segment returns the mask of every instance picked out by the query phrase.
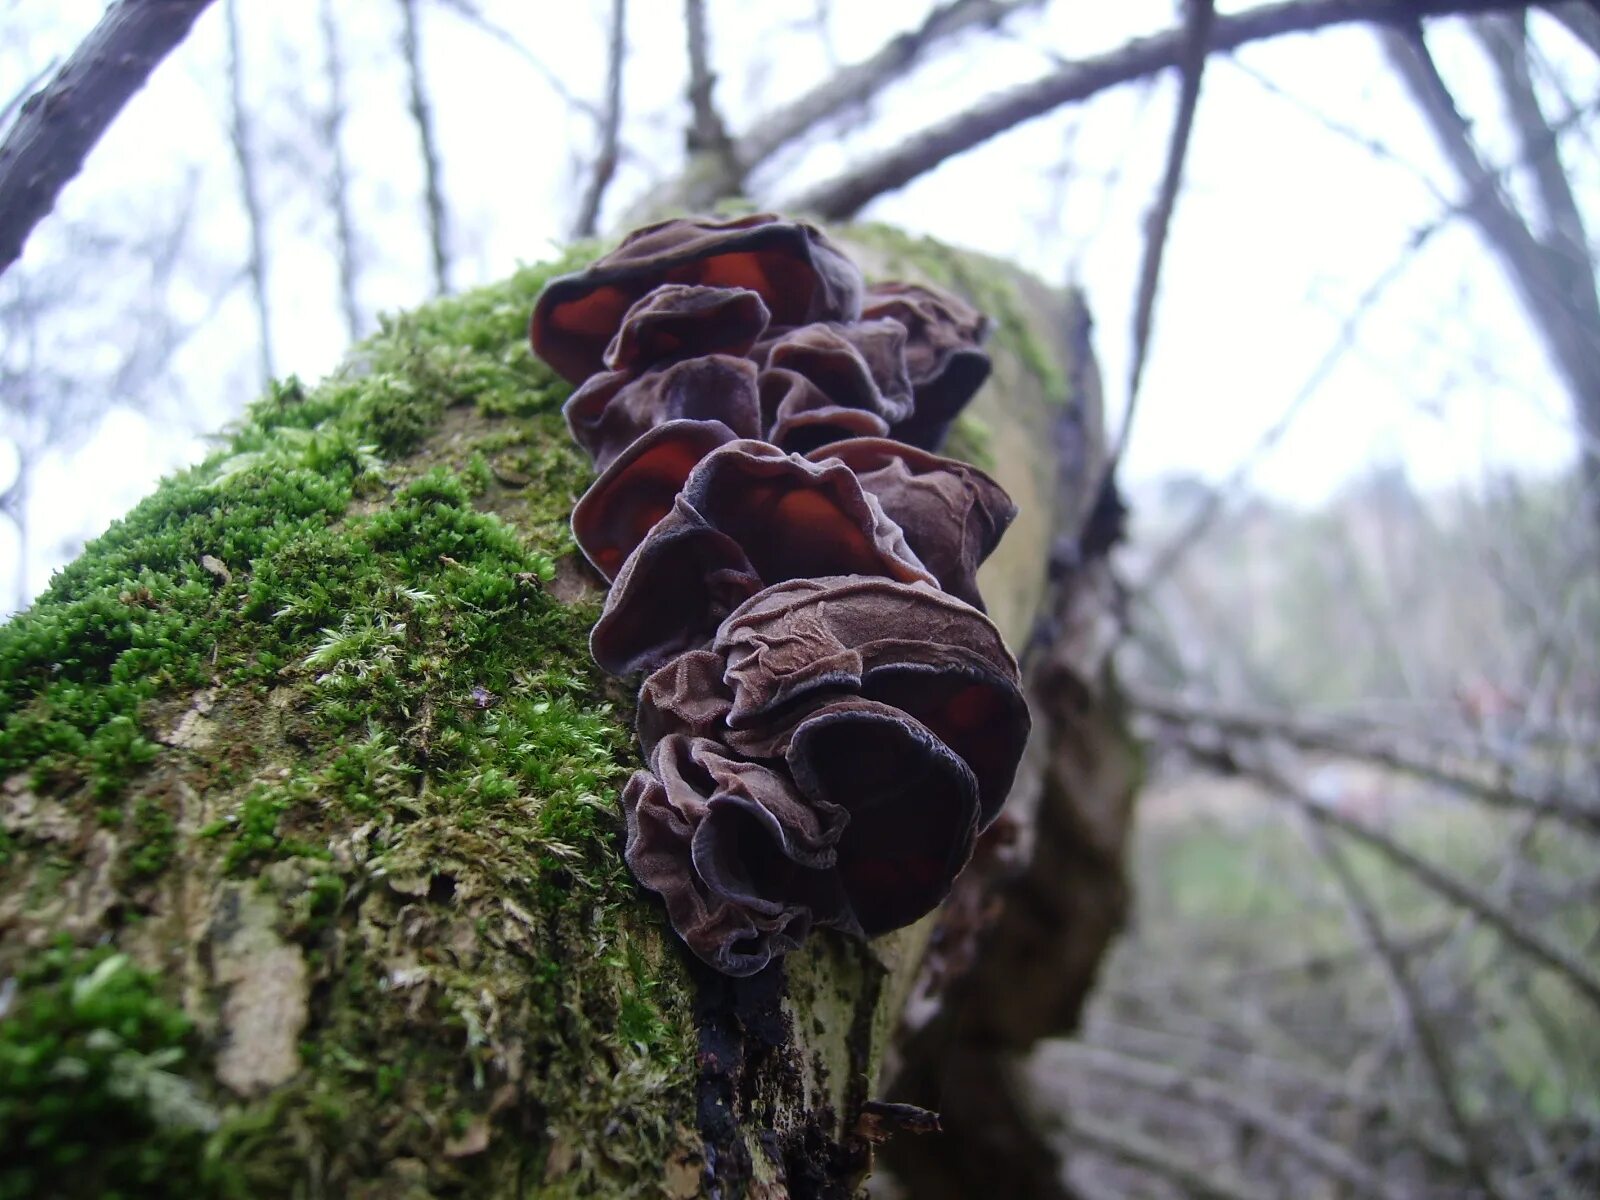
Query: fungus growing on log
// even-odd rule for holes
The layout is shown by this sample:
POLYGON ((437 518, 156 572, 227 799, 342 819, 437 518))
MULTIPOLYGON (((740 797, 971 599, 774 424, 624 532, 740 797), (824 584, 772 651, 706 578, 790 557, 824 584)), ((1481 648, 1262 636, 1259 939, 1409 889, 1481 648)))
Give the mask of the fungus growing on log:
POLYGON ((724 974, 750 975, 801 943, 814 926, 871 936, 910 924, 941 903, 1010 789, 1030 725, 1016 663, 982 606, 975 573, 1016 514, 1006 493, 983 472, 931 452, 989 372, 980 344, 988 320, 960 300, 917 284, 877 284, 865 294, 857 270, 818 229, 767 214, 724 221, 679 218, 635 232, 588 270, 553 282, 536 302, 530 334, 536 352, 579 387, 564 409, 571 430, 602 472, 572 514, 575 540, 612 587, 590 643, 598 664, 617 675, 644 669, 637 728, 646 763, 625 788, 626 862, 642 885, 662 897, 671 924, 694 954, 724 974))
POLYGON ((863 302, 863 318, 888 318, 906 329, 905 362, 915 399, 913 412, 890 432, 896 440, 929 450, 937 449, 954 419, 987 379, 991 363, 980 347, 990 325, 987 317, 956 297, 918 284, 891 282, 871 285, 863 302))
POLYGON ((604 367, 605 352, 634 302, 665 283, 748 289, 761 297, 775 326, 794 326, 820 321, 852 321, 859 318, 863 287, 859 270, 824 234, 813 226, 767 213, 729 219, 675 218, 638 229, 585 271, 553 280, 536 301, 530 329, 533 350, 567 380, 579 384, 604 367))

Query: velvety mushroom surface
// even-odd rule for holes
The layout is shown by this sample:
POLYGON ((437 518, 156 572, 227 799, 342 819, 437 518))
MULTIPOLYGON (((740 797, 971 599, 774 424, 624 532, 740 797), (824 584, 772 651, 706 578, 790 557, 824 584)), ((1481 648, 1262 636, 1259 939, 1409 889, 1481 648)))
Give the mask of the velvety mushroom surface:
POLYGON ((623 791, 627 864, 643 886, 661 897, 669 922, 695 956, 727 975, 753 975, 821 926, 867 937, 912 923, 941 903, 1010 789, 1030 726, 1016 662, 984 612, 975 574, 1016 514, 1009 497, 987 474, 935 453, 951 423, 988 375, 984 316, 959 299, 918 284, 864 284, 853 263, 817 228, 766 213, 728 220, 680 218, 637 230, 586 271, 555 280, 537 300, 529 333, 536 352, 579 387, 564 409, 570 430, 602 472, 572 514, 577 545, 612 586, 590 641, 597 663, 620 676, 643 670, 637 728, 646 764, 623 791))

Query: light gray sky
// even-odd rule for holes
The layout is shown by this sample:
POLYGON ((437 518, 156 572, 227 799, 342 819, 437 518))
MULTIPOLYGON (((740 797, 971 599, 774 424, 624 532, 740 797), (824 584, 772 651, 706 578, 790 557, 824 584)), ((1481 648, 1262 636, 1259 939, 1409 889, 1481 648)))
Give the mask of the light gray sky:
MULTIPOLYGON (((1405 256, 1410 238, 1460 192, 1367 30, 1346 29, 1278 40, 1211 62, 1164 267, 1154 342, 1125 471, 1134 485, 1176 471, 1223 479, 1311 378, 1359 298, 1405 256), (1384 143, 1387 159, 1326 127, 1329 120, 1384 143)), ((219 3, 122 116, 0 288, 22 285, 82 253, 71 232, 86 223, 123 227, 170 204, 176 182, 192 169, 198 190, 191 245, 211 270, 205 281, 175 281, 168 298, 199 325, 174 362, 181 389, 154 421, 116 404, 83 442, 39 465, 29 585, 43 587, 64 543, 100 531, 167 471, 204 453, 202 433, 230 419, 255 391, 252 317, 241 285, 217 308, 207 287, 242 270, 246 239, 226 137, 223 24, 219 3)), ((1288 435, 1252 477, 1268 493, 1309 505, 1375 460, 1400 461, 1423 487, 1467 485, 1502 467, 1548 473, 1570 462, 1574 442, 1566 398, 1495 262, 1463 221, 1454 221, 1414 255, 1358 325, 1353 347, 1322 381, 1288 435)), ((1125 398, 1131 310, 1145 215, 1159 175, 1174 103, 1172 81, 1126 87, 1019 129, 876 202, 866 215, 1019 261, 1051 280, 1083 285, 1097 318, 1097 345, 1113 412, 1125 398)), ((558 245, 574 209, 593 132, 523 60, 445 12, 425 5, 424 42, 454 223, 457 287, 488 281, 558 245)), ((315 0, 244 1, 247 82, 263 140, 285 163, 267 177, 278 371, 315 379, 343 352, 327 221, 303 110, 323 103, 315 0)), ((779 198, 989 92, 1048 70, 1051 55, 1084 56, 1171 23, 1170 3, 1056 0, 1045 19, 1018 20, 1012 39, 948 53, 876 104, 870 121, 787 154, 756 177, 757 188, 779 198)), ((369 313, 416 304, 428 287, 418 164, 398 66, 394 0, 342 0, 353 109, 347 131, 364 256, 361 295, 369 313)), ((711 3, 720 102, 735 125, 821 76, 918 20, 928 5, 907 0, 828 6, 831 47, 794 21, 811 6, 711 3)), ((608 222, 678 164, 684 120, 681 6, 661 0, 636 0, 630 13, 625 139, 632 152, 609 198, 608 222)), ((488 0, 482 5, 582 96, 597 100, 604 84, 603 6, 590 0, 558 7, 488 0)), ((53 55, 66 54, 101 12, 97 0, 15 0, 0 9, 0 94, 7 96, 53 55)), ((1436 31, 1431 44, 1493 151, 1512 157, 1492 109, 1487 69, 1464 33, 1436 31)), ((1593 104, 1600 87, 1594 61, 1537 13, 1538 41, 1578 102, 1593 104)), ((1562 143, 1593 230, 1600 193, 1592 120, 1562 143)), ((140 313, 116 310, 85 269, 80 319, 111 337, 140 313)), ((0 598, 18 569, 15 531, 0 521, 0 598)), ((13 469, 0 446, 0 489, 13 469)))

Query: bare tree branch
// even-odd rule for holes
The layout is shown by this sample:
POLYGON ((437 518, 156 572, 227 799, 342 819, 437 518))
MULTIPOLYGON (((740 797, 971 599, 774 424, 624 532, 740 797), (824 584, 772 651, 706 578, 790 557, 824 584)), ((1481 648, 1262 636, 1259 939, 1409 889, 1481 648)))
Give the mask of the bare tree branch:
POLYGON ((1182 1188, 1184 1195, 1202 1200, 1266 1200, 1267 1193, 1256 1191, 1244 1182, 1226 1178, 1219 1172, 1197 1166, 1163 1144, 1141 1134, 1132 1133, 1120 1124, 1087 1117, 1077 1111, 1067 1116, 1068 1133, 1072 1140, 1086 1147, 1158 1174, 1182 1188))
POLYGON ((1600 59, 1600 12, 1596 11, 1592 0, 1572 0, 1572 2, 1551 5, 1547 11, 1596 56, 1600 59))
POLYGON ((950 0, 932 9, 919 27, 894 37, 867 59, 844 68, 803 95, 765 116, 735 142, 737 160, 747 171, 759 166, 782 148, 843 111, 865 103, 890 84, 906 75, 936 47, 976 27, 995 27, 1022 10, 1040 7, 1044 0, 950 0))
POLYGON ((509 30, 486 17, 472 0, 435 0, 439 5, 515 53, 534 70, 563 102, 588 116, 599 126, 603 120, 599 106, 571 91, 563 79, 509 30))
MULTIPOLYGON (((944 161, 1022 123, 1115 86, 1180 64, 1188 35, 1182 27, 1132 41, 1108 53, 1070 63, 1034 81, 987 98, 971 108, 904 140, 897 148, 877 156, 787 201, 784 207, 833 220, 849 218, 877 196, 900 187, 944 161)), ((1342 24, 1362 22, 1387 23, 1434 15, 1488 11, 1523 6, 1502 0, 1287 0, 1216 19, 1208 46, 1212 52, 1227 51, 1252 42, 1342 24)))
MULTIPOLYGON (((1354 341, 1359 325, 1391 285, 1406 271, 1420 249, 1449 222, 1465 214, 1513 170, 1553 153, 1560 134, 1595 112, 1597 106, 1592 105, 1565 115, 1516 161, 1487 172, 1462 199, 1447 207, 1437 218, 1415 231, 1396 260, 1367 288, 1346 313, 1337 337, 1280 415, 1233 468, 1223 482, 1210 488, 1189 519, 1164 547, 1151 556, 1151 564, 1128 592, 1129 602, 1149 595, 1175 568, 1182 557, 1201 540, 1220 515, 1232 492, 1240 486, 1263 456, 1278 443, 1354 341)), ((1584 443, 1600 447, 1600 437, 1584 443)))
POLYGON ((1179 726, 1176 734, 1190 752, 1227 772, 1242 773, 1263 781, 1272 793, 1319 823, 1336 829, 1372 849, 1428 889, 1475 916, 1499 933, 1505 941, 1566 979, 1590 1004, 1600 1007, 1600 975, 1573 952, 1552 942, 1469 884, 1397 842, 1385 832, 1360 819, 1321 804, 1278 771, 1252 755, 1241 755, 1233 745, 1218 746, 1179 726))
POLYGON ((250 243, 247 271, 257 321, 261 382, 264 387, 275 375, 272 329, 267 277, 265 213, 261 201, 249 109, 244 99, 242 58, 237 0, 225 0, 224 9, 226 21, 230 99, 230 141, 239 179, 241 200, 246 213, 250 243))
POLYGON ((442 189, 440 160, 433 125, 432 113, 423 77, 417 15, 417 0, 400 0, 403 17, 402 52, 407 72, 410 112, 417 131, 424 172, 425 196, 435 295, 444 295, 450 290, 447 218, 442 189))
POLYGON ((344 84, 344 66, 332 0, 321 0, 319 15, 329 93, 320 131, 330 157, 331 175, 328 184, 328 201, 334 218, 340 301, 348 338, 353 342, 361 333, 361 320, 356 291, 357 272, 355 239, 349 199, 349 172, 342 135, 347 106, 344 84))
MULTIPOLYGON (((1415 24, 1403 30, 1384 30, 1382 44, 1471 197, 1464 210, 1499 257, 1568 389, 1577 424, 1587 439, 1579 444, 1589 505, 1596 529, 1600 531, 1600 456, 1589 447, 1600 442, 1600 305, 1582 223, 1564 181, 1554 182, 1551 166, 1535 165, 1535 175, 1553 232, 1550 243, 1538 239, 1479 155, 1471 133, 1415 24), (1572 243, 1574 224, 1580 239, 1572 243)), ((1525 57, 1501 35, 1490 44, 1524 155, 1537 164, 1544 156, 1531 153, 1554 139, 1526 80, 1525 57)), ((1552 169, 1559 175, 1559 158, 1552 169)))
POLYGON ((141 88, 157 65, 181 42, 210 0, 122 0, 112 5, 47 86, 22 104, 16 121, 0 145, 0 274, 17 260, 31 231, 51 209, 63 187, 80 171, 87 156, 131 96, 141 88))
POLYGON ((1219 1083, 1188 1072, 1182 1072, 1102 1046, 1092 1046, 1079 1042, 1060 1042, 1053 1050, 1067 1060, 1140 1088, 1155 1091, 1205 1109, 1223 1112, 1264 1134, 1328 1177, 1339 1181, 1361 1196, 1398 1200, 1400 1195, 1339 1147, 1317 1136, 1301 1123, 1286 1118, 1264 1105, 1243 1097, 1237 1085, 1219 1083))
POLYGON ((704 0, 685 0, 689 71, 688 98, 691 110, 691 120, 685 143, 691 157, 707 155, 720 160, 735 186, 738 172, 728 131, 714 104, 713 94, 717 77, 711 66, 704 0))
POLYGON ((57 70, 59 63, 59 56, 52 58, 47 62, 16 90, 0 109, 0 129, 4 129, 25 103, 43 84, 45 80, 57 70))
POLYGON ((1600 834, 1600 806, 1565 792, 1556 780, 1525 781, 1503 778, 1485 778, 1465 769, 1451 769, 1403 747, 1391 738, 1374 736, 1293 715, 1243 709, 1208 700, 1200 703, 1129 684, 1126 688, 1127 697, 1134 706, 1159 718, 1211 726, 1232 736, 1279 738, 1302 749, 1319 750, 1375 762, 1458 791, 1495 808, 1546 815, 1591 834, 1600 834))
POLYGON ((1353 925, 1384 971, 1395 1009, 1425 1069, 1464 1154, 1468 1170, 1485 1193, 1495 1200, 1503 1195, 1481 1153, 1481 1139, 1464 1110, 1449 1058, 1405 963, 1388 938, 1380 918, 1351 869, 1315 820, 1304 820, 1303 827, 1312 849, 1337 881, 1353 925))
POLYGON ((1182 77, 1177 113, 1169 143, 1166 164, 1156 203, 1147 219, 1146 238, 1140 272, 1133 325, 1133 351, 1126 407, 1119 435, 1108 459, 1107 476, 1114 474, 1127 446, 1147 357, 1161 263, 1179 191, 1208 51, 1208 44, 1215 14, 1213 0, 1187 0, 1186 40, 1180 67, 1182 77))
POLYGON ((600 144, 592 174, 573 225, 573 237, 578 238, 591 237, 596 232, 601 205, 618 163, 619 132, 622 114, 623 67, 626 53, 626 0, 613 0, 608 56, 607 91, 599 129, 600 144))

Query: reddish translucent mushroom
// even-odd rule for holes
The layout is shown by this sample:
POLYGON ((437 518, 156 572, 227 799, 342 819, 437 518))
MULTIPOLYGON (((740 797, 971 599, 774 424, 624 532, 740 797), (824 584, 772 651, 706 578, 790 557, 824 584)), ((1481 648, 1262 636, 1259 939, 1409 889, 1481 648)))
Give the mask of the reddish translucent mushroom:
POLYGON ((988 378, 991 362, 981 346, 988 329, 989 319, 959 298, 925 285, 895 282, 876 284, 868 288, 863 307, 863 317, 891 319, 907 330, 905 360, 915 401, 912 414, 892 425, 891 437, 927 450, 938 450, 952 422, 988 378))
POLYGON ((769 214, 755 214, 731 219, 677 218, 636 230, 585 271, 553 280, 537 299, 529 331, 534 351, 562 376, 577 384, 603 368, 605 353, 634 302, 665 283, 747 289, 759 295, 777 326, 793 326, 818 321, 853 321, 859 316, 862 286, 859 270, 818 228, 769 214))
POLYGON ((851 468, 865 489, 876 497, 887 516, 902 528, 908 544, 945 590, 981 610, 984 606, 976 582, 976 570, 997 545, 1017 513, 1016 507, 998 483, 977 468, 887 439, 855 438, 825 446, 808 456, 815 459, 831 458, 851 468))

